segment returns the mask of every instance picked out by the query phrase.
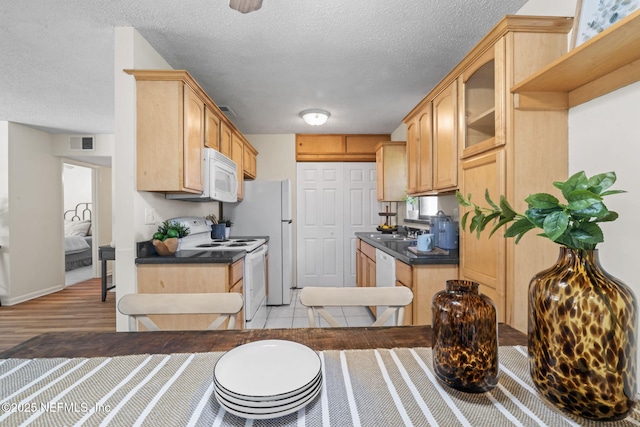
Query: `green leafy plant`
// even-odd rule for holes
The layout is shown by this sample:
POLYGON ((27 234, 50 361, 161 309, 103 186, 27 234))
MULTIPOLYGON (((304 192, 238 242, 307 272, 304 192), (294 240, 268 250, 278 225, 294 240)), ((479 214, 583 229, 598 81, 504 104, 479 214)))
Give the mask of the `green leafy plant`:
POLYGON ((222 217, 219 219, 219 223, 224 223, 226 227, 231 227, 233 224, 233 222, 229 219, 222 217))
POLYGON ((510 224, 505 233, 504 237, 515 237, 516 244, 530 230, 539 228, 544 231, 538 235, 547 238, 556 243, 578 250, 592 250, 605 239, 598 223, 617 220, 618 216, 616 212, 608 210, 603 201, 603 197, 626 192, 622 190, 607 190, 616 182, 616 174, 612 172, 597 174, 590 178, 582 171, 573 175, 566 181, 552 184, 561 191, 567 203, 562 203, 553 195, 546 193, 538 193, 528 196, 525 200, 529 205, 524 214, 518 213, 513 209, 504 196, 500 195, 500 201, 497 205, 490 197, 488 190, 485 191, 485 199, 490 207, 482 207, 472 202, 470 193, 466 198, 458 191, 456 195, 459 204, 474 209, 465 213, 461 220, 461 226, 464 230, 471 215, 469 230, 479 237, 489 224, 494 224, 489 236, 491 236, 504 225, 510 224))
POLYGON ((153 239, 163 241, 169 238, 181 238, 187 236, 190 232, 189 227, 179 223, 180 222, 166 220, 158 227, 158 231, 154 234, 153 239))
POLYGON ((415 208, 418 200, 417 197, 409 196, 408 194, 402 199, 409 205, 410 205, 415 208))

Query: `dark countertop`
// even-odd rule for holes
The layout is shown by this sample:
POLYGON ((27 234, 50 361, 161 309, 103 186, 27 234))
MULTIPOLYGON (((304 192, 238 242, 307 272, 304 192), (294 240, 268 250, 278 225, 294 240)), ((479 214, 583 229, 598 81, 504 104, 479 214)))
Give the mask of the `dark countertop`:
POLYGON ((413 243, 409 241, 379 240, 371 237, 372 234, 380 234, 382 233, 362 232, 355 232, 356 236, 372 246, 383 251, 388 254, 405 263, 411 265, 446 264, 459 264, 459 253, 458 249, 452 250, 448 250, 449 255, 418 255, 408 250, 408 247, 413 243))
MULTIPOLYGON (((239 250, 233 251, 216 251, 194 250, 181 250, 170 256, 162 256, 158 255, 151 241, 137 242, 137 252, 138 256, 135 261, 136 264, 202 264, 207 263, 230 264, 245 257, 246 251, 239 250)), ((231 236, 231 238, 260 238, 264 239, 268 242, 269 236, 231 236)))

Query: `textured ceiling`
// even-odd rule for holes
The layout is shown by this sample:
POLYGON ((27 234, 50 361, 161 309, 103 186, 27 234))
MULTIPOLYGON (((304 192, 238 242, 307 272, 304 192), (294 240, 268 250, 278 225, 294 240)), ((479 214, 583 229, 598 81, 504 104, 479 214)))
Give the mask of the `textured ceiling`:
POLYGON ((114 27, 133 27, 176 69, 187 69, 217 104, 230 107, 237 116, 230 119, 245 134, 302 133, 391 133, 406 115, 449 70, 506 14, 515 14, 527 0, 264 0, 261 10, 247 14, 241 14, 229 8, 226 0, 0 0, 0 119, 22 123, 56 133, 114 133, 114 27), (321 108, 332 112, 329 121, 323 127, 310 127, 297 114, 307 108, 321 108))

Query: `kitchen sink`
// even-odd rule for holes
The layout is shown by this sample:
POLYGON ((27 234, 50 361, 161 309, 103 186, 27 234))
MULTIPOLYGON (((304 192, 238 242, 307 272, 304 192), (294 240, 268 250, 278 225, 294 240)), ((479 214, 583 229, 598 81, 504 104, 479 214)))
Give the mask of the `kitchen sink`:
POLYGON ((385 241, 414 241, 418 240, 416 238, 412 238, 405 235, 393 234, 388 234, 372 233, 368 236, 376 240, 385 241))

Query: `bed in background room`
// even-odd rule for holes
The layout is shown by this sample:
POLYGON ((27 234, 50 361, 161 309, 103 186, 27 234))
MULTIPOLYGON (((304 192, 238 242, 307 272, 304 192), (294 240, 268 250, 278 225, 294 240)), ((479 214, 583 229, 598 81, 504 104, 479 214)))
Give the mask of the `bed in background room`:
POLYGON ((78 203, 74 209, 68 210, 64 212, 65 232, 65 271, 73 270, 82 267, 92 265, 92 224, 91 220, 92 214, 91 207, 91 203, 78 203))

